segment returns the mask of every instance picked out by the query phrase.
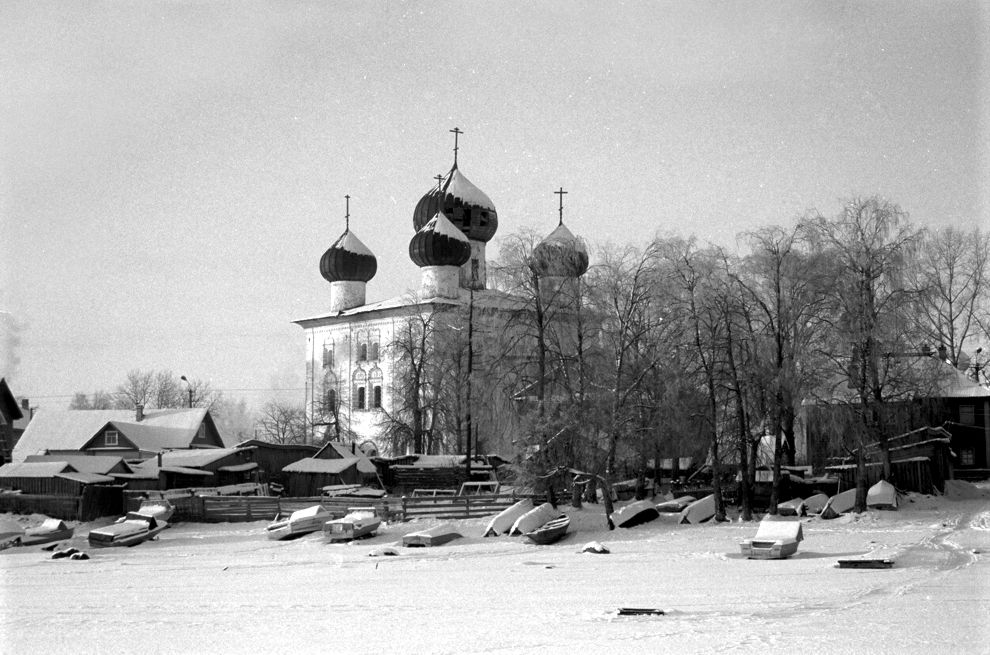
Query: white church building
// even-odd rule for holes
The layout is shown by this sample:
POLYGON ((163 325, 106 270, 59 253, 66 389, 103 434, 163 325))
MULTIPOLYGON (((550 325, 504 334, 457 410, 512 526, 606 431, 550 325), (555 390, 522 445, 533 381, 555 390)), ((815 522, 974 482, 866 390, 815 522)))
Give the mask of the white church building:
MULTIPOLYGON (((377 271, 377 258, 350 229, 349 220, 343 233, 320 259, 320 272, 330 285, 329 304, 321 314, 293 321, 304 330, 306 338, 305 407, 314 443, 328 438, 350 440, 389 455, 382 437, 386 414, 395 415, 396 399, 391 397, 399 357, 392 346, 410 319, 443 308, 471 306, 490 318, 502 311, 518 311, 523 305, 510 295, 488 288, 486 246, 498 229, 497 211, 491 199, 463 175, 458 166, 456 140, 453 166, 436 187, 422 197, 413 211, 413 233, 408 254, 421 271, 420 287, 403 295, 367 304, 366 287, 377 271)), ((584 245, 565 228, 562 224, 538 246, 547 256, 541 273, 549 279, 575 278, 587 271, 588 259, 584 245)), ((484 421, 485 411, 475 409, 479 423, 484 421)), ((474 433, 485 430, 487 425, 475 425, 474 433)))

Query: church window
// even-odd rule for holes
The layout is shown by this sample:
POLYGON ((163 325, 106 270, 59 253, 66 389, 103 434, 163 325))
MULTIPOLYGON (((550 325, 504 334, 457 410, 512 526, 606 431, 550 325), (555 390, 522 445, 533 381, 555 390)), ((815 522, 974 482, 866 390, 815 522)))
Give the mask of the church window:
POLYGON ((370 344, 369 356, 370 360, 375 361, 379 359, 379 342, 374 342, 370 344))
POLYGON ((353 383, 353 408, 359 410, 366 409, 367 375, 364 371, 359 370, 354 374, 353 383))
POLYGON ((327 342, 323 344, 322 359, 322 364, 323 368, 332 368, 334 365, 334 348, 332 342, 327 342))
POLYGON ((382 392, 383 374, 380 368, 376 368, 369 373, 369 386, 372 390, 372 394, 370 399, 372 408, 379 409, 382 407, 382 392))
POLYGON ((365 408, 366 397, 365 399, 366 387, 359 387, 357 390, 357 405, 356 409, 363 410, 365 408))
POLYGON ((119 434, 117 430, 107 430, 105 433, 105 445, 109 447, 110 446, 119 446, 119 434))
POLYGON ((382 387, 379 385, 374 387, 373 392, 373 408, 380 409, 382 406, 382 387))
POLYGON ((368 357, 368 343, 360 343, 358 350, 358 361, 367 361, 368 357))
POLYGON ((337 394, 335 389, 327 389, 325 395, 325 402, 327 411, 332 413, 336 411, 337 407, 337 394))

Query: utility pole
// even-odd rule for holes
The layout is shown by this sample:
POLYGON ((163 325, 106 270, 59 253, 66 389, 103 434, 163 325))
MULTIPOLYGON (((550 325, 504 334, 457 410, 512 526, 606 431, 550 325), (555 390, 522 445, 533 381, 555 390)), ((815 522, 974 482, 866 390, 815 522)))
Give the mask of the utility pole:
POLYGON ((188 392, 188 406, 190 409, 193 408, 193 392, 191 384, 187 378, 184 375, 180 377, 180 380, 185 382, 187 384, 188 392))
POLYGON ((471 446, 472 428, 471 407, 472 385, 473 357, 473 320, 474 298, 474 275, 472 275, 472 282, 469 289, 468 339, 467 350, 467 364, 466 397, 465 401, 466 407, 465 425, 466 429, 466 462, 465 466, 466 478, 465 482, 469 482, 471 477, 471 446))

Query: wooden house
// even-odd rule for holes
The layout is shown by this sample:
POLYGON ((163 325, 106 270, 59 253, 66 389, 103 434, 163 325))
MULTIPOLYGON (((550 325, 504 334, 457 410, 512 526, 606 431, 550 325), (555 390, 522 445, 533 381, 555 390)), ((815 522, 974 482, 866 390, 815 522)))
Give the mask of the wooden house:
POLYGON ((163 490, 181 488, 216 487, 252 482, 257 482, 259 465, 254 461, 255 448, 251 447, 235 448, 187 449, 162 452, 151 458, 132 467, 134 472, 127 474, 118 474, 114 476, 117 480, 128 483, 128 487, 133 490, 163 490))
POLYGON ((0 377, 0 465, 12 461, 12 452, 15 442, 14 424, 25 417, 8 385, 5 378, 0 377))
POLYGON ((0 488, 15 490, 28 494, 59 496, 80 496, 86 486, 100 484, 114 484, 114 477, 88 472, 80 472, 66 461, 55 461, 10 463, 0 466, 0 488))
POLYGON ((127 459, 146 459, 166 450, 183 449, 215 449, 224 447, 224 442, 209 411, 203 408, 154 410, 146 412, 140 406, 134 410, 63 410, 39 409, 13 450, 13 461, 21 462, 31 455, 96 455, 115 456, 127 459))

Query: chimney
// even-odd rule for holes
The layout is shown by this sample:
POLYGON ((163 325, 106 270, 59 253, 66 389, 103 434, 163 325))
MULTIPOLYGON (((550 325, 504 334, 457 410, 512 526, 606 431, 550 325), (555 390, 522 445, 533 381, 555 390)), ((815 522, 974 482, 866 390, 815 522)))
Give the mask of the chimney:
POLYGON ((138 422, 142 421, 144 417, 144 405, 140 403, 136 405, 135 412, 135 420, 138 422))
POLYGON ((28 398, 22 398, 21 401, 21 406, 22 410, 26 410, 25 411, 30 409, 30 405, 29 400, 28 398))
POLYGON ((157 465, 159 469, 161 468, 162 464, 162 453, 158 451, 157 456, 157 465))

